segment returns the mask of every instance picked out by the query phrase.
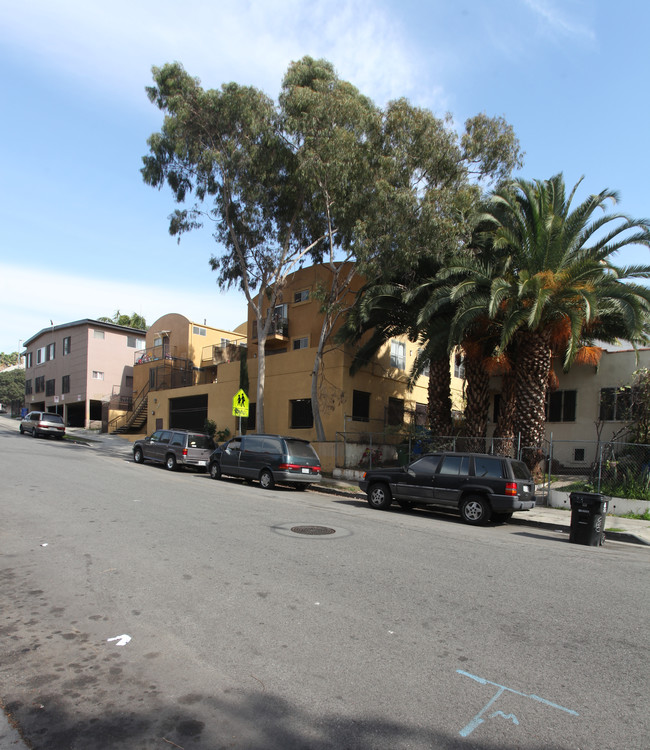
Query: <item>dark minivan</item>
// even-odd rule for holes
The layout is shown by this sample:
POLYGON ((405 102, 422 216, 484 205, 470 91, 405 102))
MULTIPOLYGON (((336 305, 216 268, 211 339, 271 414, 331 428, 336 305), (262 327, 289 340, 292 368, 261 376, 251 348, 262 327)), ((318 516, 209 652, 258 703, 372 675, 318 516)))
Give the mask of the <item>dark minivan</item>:
POLYGON ((288 484, 300 490, 306 489, 310 484, 321 481, 321 466, 319 457, 309 442, 302 439, 277 435, 256 434, 235 437, 215 450, 210 457, 209 470, 212 479, 218 479, 223 475, 245 478, 247 481, 258 480, 263 489, 272 489, 275 483, 288 484))

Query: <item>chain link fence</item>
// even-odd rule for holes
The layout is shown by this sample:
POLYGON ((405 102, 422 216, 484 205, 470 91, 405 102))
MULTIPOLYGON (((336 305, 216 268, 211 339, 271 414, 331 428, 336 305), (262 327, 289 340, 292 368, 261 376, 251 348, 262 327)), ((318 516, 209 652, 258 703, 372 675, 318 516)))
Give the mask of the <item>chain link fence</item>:
POLYGON ((336 468, 361 472, 375 468, 405 466, 425 453, 438 451, 475 452, 502 455, 528 462, 531 452, 539 459, 541 473, 535 477, 541 504, 545 504, 545 498, 552 484, 560 481, 577 489, 603 493, 610 496, 650 501, 650 445, 610 441, 567 441, 548 439, 538 446, 523 445, 520 435, 511 440, 486 437, 436 436, 424 427, 407 430, 386 427, 380 431, 348 431, 336 433, 336 468))

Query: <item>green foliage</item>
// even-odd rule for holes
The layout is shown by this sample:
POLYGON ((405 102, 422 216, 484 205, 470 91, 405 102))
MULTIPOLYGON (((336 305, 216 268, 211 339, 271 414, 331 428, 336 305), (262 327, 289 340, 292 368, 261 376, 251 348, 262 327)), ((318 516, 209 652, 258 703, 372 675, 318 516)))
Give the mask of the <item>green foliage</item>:
POLYGON ((625 389, 630 404, 629 413, 631 422, 628 428, 627 438, 630 442, 640 444, 650 444, 650 370, 644 368, 635 372, 632 385, 625 389))
POLYGON ((224 442, 230 437, 230 430, 226 428, 222 430, 217 430, 217 424, 214 420, 206 419, 204 423, 203 431, 211 437, 215 442, 220 443, 224 442))
POLYGON ((7 372, 0 372, 0 403, 7 404, 17 401, 22 402, 24 398, 25 388, 25 371, 21 368, 7 372))
POLYGON ((0 352, 0 367, 7 367, 18 364, 20 360, 20 352, 14 352, 10 353, 0 352))
POLYGON ((137 329, 146 330, 148 329, 145 318, 134 312, 130 316, 125 314, 121 314, 119 310, 117 310, 112 318, 106 317, 99 317, 98 320, 103 322, 112 323, 123 326, 132 327, 137 329))

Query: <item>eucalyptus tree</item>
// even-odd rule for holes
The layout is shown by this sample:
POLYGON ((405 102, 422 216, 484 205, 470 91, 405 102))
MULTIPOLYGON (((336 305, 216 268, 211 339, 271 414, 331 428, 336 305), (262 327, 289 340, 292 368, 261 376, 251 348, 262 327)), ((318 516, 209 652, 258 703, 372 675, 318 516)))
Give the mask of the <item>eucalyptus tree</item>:
POLYGON ((312 237, 311 228, 303 219, 308 195, 299 178, 295 153, 282 130, 281 117, 273 101, 258 89, 233 83, 223 84, 220 89, 203 89, 198 79, 190 76, 178 62, 153 69, 154 85, 147 88, 148 97, 165 115, 161 130, 148 139, 150 153, 143 158, 142 176, 146 183, 159 188, 168 184, 176 201, 183 206, 170 215, 169 233, 177 236, 200 227, 206 221, 211 222, 219 249, 210 259, 211 268, 218 273, 217 282, 220 288, 240 287, 256 316, 258 355, 256 429, 264 432, 265 343, 272 326, 275 306, 286 277, 309 257, 318 260, 323 236, 312 237))
MULTIPOLYGON (((617 202, 617 194, 609 189, 588 197, 573 209, 572 204, 579 182, 567 196, 562 174, 548 180, 532 182, 520 179, 493 192, 482 218, 488 241, 484 247, 490 258, 462 257, 442 271, 448 279, 458 279, 451 295, 460 300, 466 313, 457 317, 449 335, 456 337, 487 315, 501 331, 493 356, 512 361, 515 430, 521 434, 524 447, 536 449, 544 442, 545 406, 553 354, 560 356, 566 371, 595 339, 611 341, 621 338, 636 344, 646 342, 650 327, 650 288, 631 280, 650 278, 650 265, 618 267, 611 260, 621 248, 637 245, 650 247, 650 224, 616 212, 593 217, 597 210, 606 209, 608 201, 617 202)), ((526 453, 529 464, 534 467, 540 457, 533 450, 526 453)))

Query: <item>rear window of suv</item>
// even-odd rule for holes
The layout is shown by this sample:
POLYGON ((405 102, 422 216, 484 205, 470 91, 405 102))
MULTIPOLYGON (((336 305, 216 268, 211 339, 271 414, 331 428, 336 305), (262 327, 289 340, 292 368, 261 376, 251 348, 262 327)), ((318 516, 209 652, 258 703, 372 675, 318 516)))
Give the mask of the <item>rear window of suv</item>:
POLYGON ((511 461, 511 463, 514 479, 520 479, 527 480, 531 479, 531 475, 529 470, 527 466, 523 462, 517 461, 511 461))
POLYGON ((208 435, 200 434, 189 434, 188 436, 187 447, 189 448, 208 449, 215 448, 212 440, 208 435))

